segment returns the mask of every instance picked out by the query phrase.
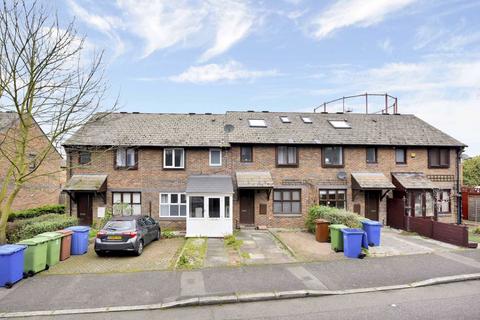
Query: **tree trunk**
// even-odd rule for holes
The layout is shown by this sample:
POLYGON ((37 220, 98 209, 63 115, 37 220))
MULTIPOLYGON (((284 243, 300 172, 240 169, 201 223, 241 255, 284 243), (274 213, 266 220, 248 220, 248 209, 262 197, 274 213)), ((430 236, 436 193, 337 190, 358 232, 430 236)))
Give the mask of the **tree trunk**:
POLYGON ((6 230, 9 212, 10 211, 5 210, 1 210, 0 213, 0 244, 5 244, 6 242, 6 230))

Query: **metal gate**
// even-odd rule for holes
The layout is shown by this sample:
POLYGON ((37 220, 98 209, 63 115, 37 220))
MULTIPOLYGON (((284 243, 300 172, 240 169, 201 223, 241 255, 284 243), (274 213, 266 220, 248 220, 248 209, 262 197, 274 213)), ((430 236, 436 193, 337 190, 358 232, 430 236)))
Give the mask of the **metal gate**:
POLYGON ((393 228, 405 230, 406 226, 405 225, 405 210, 404 206, 405 206, 403 199, 387 198, 387 225, 393 228))
POLYGON ((469 221, 473 221, 480 222, 480 196, 470 195, 468 199, 468 219, 469 221))

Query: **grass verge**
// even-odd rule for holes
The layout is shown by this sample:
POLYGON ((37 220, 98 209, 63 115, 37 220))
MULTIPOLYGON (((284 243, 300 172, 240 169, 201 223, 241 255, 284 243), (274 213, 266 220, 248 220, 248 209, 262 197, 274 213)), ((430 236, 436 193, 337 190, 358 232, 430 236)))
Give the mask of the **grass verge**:
POLYGON ((480 243, 480 234, 474 232, 474 231, 473 227, 472 229, 469 229, 469 241, 472 242, 480 243))
POLYGON ((205 257, 207 248, 207 242, 205 238, 188 238, 185 243, 176 264, 176 269, 190 270, 203 267, 205 257))

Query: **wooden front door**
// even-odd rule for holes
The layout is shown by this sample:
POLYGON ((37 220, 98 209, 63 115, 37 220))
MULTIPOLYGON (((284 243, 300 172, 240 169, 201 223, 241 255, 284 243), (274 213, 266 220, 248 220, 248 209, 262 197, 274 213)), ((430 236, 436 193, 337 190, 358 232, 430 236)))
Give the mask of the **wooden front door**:
POLYGON ((379 221, 379 209, 380 191, 375 190, 373 191, 365 191, 365 217, 371 220, 379 221))
POLYGON ((254 190, 240 190, 240 196, 239 194, 240 202, 240 223, 243 224, 254 224, 254 190))
POLYGON ((91 225, 93 220, 92 213, 92 194, 86 193, 80 193, 76 195, 77 205, 77 216, 79 220, 79 224, 84 225, 91 225))

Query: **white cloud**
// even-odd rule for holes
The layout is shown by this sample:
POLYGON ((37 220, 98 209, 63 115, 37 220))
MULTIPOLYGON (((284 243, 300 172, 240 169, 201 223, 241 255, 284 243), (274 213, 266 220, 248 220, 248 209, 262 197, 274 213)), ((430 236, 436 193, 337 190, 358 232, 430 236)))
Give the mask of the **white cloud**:
MULTIPOLYGON (((177 46, 207 48, 199 59, 204 62, 227 51, 251 32, 257 18, 256 13, 247 0, 236 1, 232 0, 209 0, 205 1, 185 0, 116 0, 115 9, 118 13, 117 17, 105 15, 100 12, 95 13, 88 11, 76 2, 82 0, 69 0, 73 13, 88 25, 107 35, 118 42, 119 38, 117 34, 130 34, 144 41, 144 45, 140 54, 142 58, 148 57, 155 52, 177 46)), ((96 10, 101 11, 97 6, 96 10)))
POLYGON ((373 1, 357 0, 338 0, 311 21, 312 34, 315 38, 320 39, 324 38, 336 30, 352 26, 356 26, 367 27, 383 21, 385 17, 394 12, 403 9, 415 1, 413 0, 377 0, 373 1))
POLYGON ((415 42, 414 47, 415 50, 426 49, 432 50, 436 52, 460 52, 470 45, 480 45, 480 33, 477 29, 470 30, 464 21, 460 21, 457 25, 449 25, 447 27, 437 22, 433 23, 428 23, 419 27, 414 38, 415 42))
POLYGON ((169 78, 171 81, 183 83, 196 83, 194 84, 209 83, 222 81, 248 80, 252 80, 258 78, 275 76, 279 73, 275 70, 247 70, 239 63, 235 61, 231 61, 225 64, 210 64, 199 66, 192 66, 182 73, 178 75, 169 78))
POLYGON ((389 38, 388 38, 383 41, 379 42, 378 45, 381 49, 387 53, 391 54, 393 51, 393 47, 389 38))

